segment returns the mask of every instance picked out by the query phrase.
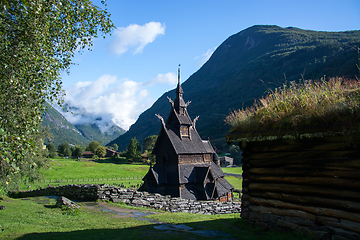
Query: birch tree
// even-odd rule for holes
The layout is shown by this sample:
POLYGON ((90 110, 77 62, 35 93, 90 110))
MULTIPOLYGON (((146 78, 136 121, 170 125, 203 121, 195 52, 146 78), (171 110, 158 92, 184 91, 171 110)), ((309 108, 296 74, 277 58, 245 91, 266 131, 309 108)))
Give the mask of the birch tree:
POLYGON ((114 27, 110 19, 110 14, 106 9, 106 3, 102 1, 104 9, 95 5, 89 0, 2 0, 0 4, 0 143, 0 179, 5 185, 10 182, 13 174, 23 171, 20 167, 24 161, 32 161, 24 156, 36 155, 35 141, 41 121, 41 115, 45 101, 54 102, 61 104, 63 100, 62 82, 60 76, 63 71, 68 73, 73 62, 74 53, 91 48, 93 38, 101 36, 105 37, 114 27))

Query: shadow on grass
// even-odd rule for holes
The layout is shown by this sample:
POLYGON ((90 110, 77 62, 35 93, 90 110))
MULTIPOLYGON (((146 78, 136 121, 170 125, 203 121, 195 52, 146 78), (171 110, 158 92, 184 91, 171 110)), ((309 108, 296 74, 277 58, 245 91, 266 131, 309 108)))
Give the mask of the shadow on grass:
POLYGON ((95 229, 79 230, 67 232, 30 233, 18 238, 19 240, 38 239, 60 239, 73 240, 84 239, 88 240, 109 239, 154 239, 159 240, 168 239, 175 240, 179 239, 196 240, 206 239, 251 240, 259 239, 266 240, 305 240, 309 238, 291 233, 282 233, 266 231, 265 232, 253 227, 242 219, 221 219, 217 220, 198 222, 194 222, 176 225, 166 224, 148 224, 148 222, 143 222, 146 225, 126 228, 126 226, 120 226, 116 229, 95 229), (164 228, 160 231, 154 227, 160 228, 164 228))

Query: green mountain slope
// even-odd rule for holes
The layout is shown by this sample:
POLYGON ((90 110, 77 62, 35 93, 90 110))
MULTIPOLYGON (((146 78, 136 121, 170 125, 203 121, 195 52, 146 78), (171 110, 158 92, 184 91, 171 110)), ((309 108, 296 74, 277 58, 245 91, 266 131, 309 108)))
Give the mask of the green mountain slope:
POLYGON ((106 132, 102 133, 97 125, 93 123, 93 124, 86 123, 84 124, 76 124, 75 126, 81 133, 84 137, 91 141, 94 140, 100 141, 98 140, 102 139, 105 143, 107 143, 115 139, 121 135, 125 133, 125 130, 115 125, 111 126, 106 132))
POLYGON ((87 145, 90 141, 95 140, 99 141, 102 140, 106 143, 118 137, 125 132, 125 130, 115 125, 109 126, 105 132, 101 132, 99 128, 96 124, 79 124, 75 126, 68 122, 66 118, 54 108, 47 103, 47 110, 43 113, 42 120, 42 126, 50 126, 50 131, 53 135, 53 139, 47 139, 45 143, 52 142, 57 146, 65 141, 72 144, 87 145))
MULTIPOLYGON (((268 90, 281 86, 284 82, 302 79, 317 79, 323 76, 336 76, 353 77, 359 74, 357 67, 358 52, 357 50, 360 45, 360 31, 336 32, 322 32, 290 28, 283 28, 276 26, 253 26, 229 37, 216 50, 211 57, 201 68, 182 84, 185 101, 192 101, 188 108, 191 118, 200 117, 196 125, 198 131, 203 139, 209 138, 214 146, 220 148, 226 148, 224 136, 230 128, 224 123, 224 119, 232 110, 249 106, 258 98, 265 94, 268 90)), ((162 123, 155 117, 156 112, 166 119, 169 113, 171 106, 166 97, 175 98, 175 90, 166 93, 155 102, 152 107, 141 114, 135 124, 131 126, 128 132, 111 142, 119 145, 119 149, 126 149, 131 138, 135 137, 141 141, 149 135, 158 134, 162 123)))
POLYGON ((48 138, 44 143, 53 142, 57 146, 65 141, 72 144, 87 145, 90 141, 81 134, 81 132, 70 123, 68 122, 64 116, 51 106, 47 103, 47 110, 43 113, 42 120, 42 126, 50 126, 50 131, 53 135, 53 139, 49 140, 48 138))

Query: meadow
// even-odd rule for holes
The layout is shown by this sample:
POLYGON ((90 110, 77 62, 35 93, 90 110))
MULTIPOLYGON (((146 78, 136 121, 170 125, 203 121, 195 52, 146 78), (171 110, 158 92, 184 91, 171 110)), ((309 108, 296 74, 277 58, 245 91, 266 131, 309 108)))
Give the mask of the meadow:
MULTIPOLYGON (((54 186, 72 184, 84 184, 88 183, 93 184, 111 184, 122 185, 128 187, 142 185, 142 179, 149 170, 149 165, 138 163, 140 164, 126 164, 118 163, 121 161, 113 161, 110 159, 91 161, 77 161, 76 159, 68 158, 58 158, 49 159, 49 163, 50 167, 41 171, 43 176, 42 180, 31 183, 25 183, 21 185, 21 190, 34 189, 41 187, 54 186)), ((241 189, 242 179, 234 176, 227 176, 226 179, 237 189, 241 189)), ((238 167, 234 168, 223 168, 224 173, 242 174, 242 169, 238 167)))
MULTIPOLYGON (((130 207, 122 203, 102 202, 80 202, 81 209, 73 212, 65 208, 59 208, 55 206, 56 199, 45 197, 39 197, 15 199, 4 196, 0 198, 0 204, 6 208, 0 211, 0 239, 7 239, 105 239, 178 239, 225 239, 240 239, 244 240, 263 239, 276 240, 289 239, 300 240, 309 238, 295 233, 280 233, 269 231, 264 232, 252 226, 240 218, 240 214, 208 215, 185 213, 172 213, 151 209, 130 207), (144 219, 138 218, 130 213, 152 213, 144 219), (105 209, 117 209, 131 214, 129 215, 120 215, 113 211, 105 211, 105 209), (171 229, 160 230, 155 227, 168 226, 165 224, 176 224, 171 229), (189 230, 181 229, 185 225, 193 229, 189 230)), ((122 177, 137 177, 142 178, 149 169, 149 165, 137 164, 120 164, 109 160, 89 161, 77 161, 76 159, 56 158, 50 160, 50 167, 42 171, 46 182, 32 184, 31 189, 41 186, 70 184, 66 182, 53 182, 57 179, 65 179, 74 180, 83 179, 84 183, 95 183, 86 179, 114 179, 122 177)), ((241 178, 228 176, 228 181, 236 188, 241 189, 241 178)), ((224 168, 224 172, 236 174, 242 174, 241 168, 224 168)), ((125 184, 125 180, 107 180, 109 184, 125 184)), ((135 178, 135 180, 126 180, 126 184, 131 184, 142 181, 135 178)), ((103 180, 99 183, 108 183, 103 180)))
POLYGON ((75 212, 70 212, 65 209, 55 207, 55 199, 43 197, 39 197, 19 199, 14 199, 3 196, 0 200, 0 204, 6 208, 0 211, 0 239, 8 240, 23 239, 65 239, 69 240, 76 239, 160 239, 210 239, 231 239, 252 240, 256 239, 271 240, 302 240, 309 239, 304 236, 292 233, 281 233, 269 231, 264 232, 252 226, 240 218, 239 214, 210 215, 206 215, 186 213, 169 213, 150 209, 129 207, 123 204, 119 204, 104 202, 93 202, 112 209, 123 209, 124 212, 143 213, 151 212, 153 214, 146 216, 145 220, 127 215, 120 215, 110 211, 104 211, 104 208, 89 208, 83 203, 79 203, 81 206, 80 210, 75 212), (167 227, 166 223, 175 224, 175 227, 191 227, 193 230, 175 229, 174 227, 170 230, 160 230, 155 227, 167 227), (155 220, 159 222, 150 222, 155 220))
POLYGON ((223 167, 222 169, 224 173, 236 174, 241 175, 243 171, 242 172, 242 167, 223 167))
POLYGON ((36 181, 33 183, 25 183, 21 186, 21 190, 34 189, 41 187, 71 184, 84 184, 88 183, 93 184, 112 184, 123 185, 127 187, 141 184, 143 178, 149 169, 149 165, 139 164, 123 164, 118 161, 111 161, 110 159, 91 161, 77 161, 76 159, 66 158, 57 158, 49 159, 49 168, 41 170, 43 177, 40 181, 36 181))

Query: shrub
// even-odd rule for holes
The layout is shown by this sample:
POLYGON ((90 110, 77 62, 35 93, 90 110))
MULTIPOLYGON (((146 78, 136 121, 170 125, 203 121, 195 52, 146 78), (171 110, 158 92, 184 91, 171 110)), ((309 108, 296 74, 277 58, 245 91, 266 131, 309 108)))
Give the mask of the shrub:
POLYGON ((96 149, 95 154, 100 158, 101 158, 105 156, 106 154, 106 148, 104 146, 100 146, 96 149))

